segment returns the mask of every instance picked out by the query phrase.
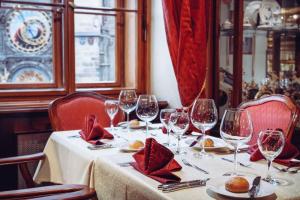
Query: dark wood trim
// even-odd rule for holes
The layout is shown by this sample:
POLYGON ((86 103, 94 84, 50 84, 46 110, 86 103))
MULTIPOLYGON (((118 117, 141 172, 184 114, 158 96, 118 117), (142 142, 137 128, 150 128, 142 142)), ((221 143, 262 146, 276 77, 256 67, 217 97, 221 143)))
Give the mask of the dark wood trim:
POLYGON ((23 1, 7 0, 1 0, 0 5, 1 8, 1 3, 5 3, 16 4, 20 5, 18 4, 25 5, 31 5, 51 7, 65 7, 65 5, 61 3, 51 3, 41 2, 27 1, 23 1))
POLYGON ((139 10, 131 9, 117 8, 113 8, 97 7, 89 7, 81 6, 77 6, 73 3, 69 3, 69 4, 73 9, 88 10, 106 11, 119 12, 132 12, 137 13, 138 11, 139 10))
POLYGON ((243 12, 244 0, 236 0, 234 4, 234 34, 234 48, 233 65, 233 69, 234 75, 233 73, 234 78, 233 83, 233 91, 232 106, 235 107, 239 105, 242 100, 242 85, 243 67, 242 63, 243 57, 243 12))
POLYGON ((296 34, 295 43, 295 69, 297 73, 297 76, 300 77, 300 33, 298 32, 297 36, 296 34))
POLYGON ((275 72, 278 76, 280 71, 281 71, 280 66, 280 54, 281 38, 281 33, 279 32, 273 32, 272 53, 272 58, 273 58, 272 62, 272 66, 273 72, 275 72))

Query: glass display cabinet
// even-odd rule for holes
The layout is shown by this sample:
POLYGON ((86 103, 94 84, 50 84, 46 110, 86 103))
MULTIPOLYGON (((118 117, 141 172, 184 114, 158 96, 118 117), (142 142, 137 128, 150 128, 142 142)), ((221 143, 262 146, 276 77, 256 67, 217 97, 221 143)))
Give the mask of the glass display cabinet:
POLYGON ((215 92, 221 116, 225 108, 238 106, 240 102, 253 99, 258 98, 266 94, 284 94, 291 97, 300 105, 300 0, 262 0, 258 1, 250 0, 217 0, 215 5, 216 13, 216 55, 217 59, 216 68, 219 86, 215 92))

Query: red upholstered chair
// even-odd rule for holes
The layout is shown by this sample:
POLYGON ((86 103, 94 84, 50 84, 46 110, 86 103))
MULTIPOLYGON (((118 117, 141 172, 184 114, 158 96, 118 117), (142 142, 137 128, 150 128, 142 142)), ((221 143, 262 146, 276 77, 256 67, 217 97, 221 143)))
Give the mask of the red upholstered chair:
POLYGON ((283 95, 268 95, 256 100, 241 103, 239 107, 248 110, 250 114, 253 124, 253 136, 249 144, 256 144, 258 135, 261 130, 272 129, 282 129, 288 141, 290 141, 299 116, 299 109, 295 103, 288 97, 283 95))
MULTIPOLYGON (((50 103, 48 111, 52 127, 56 131, 73 130, 78 129, 82 129, 84 126, 86 116, 92 114, 96 115, 98 119, 100 124, 104 127, 110 127, 110 120, 105 110, 105 106, 104 104, 105 100, 110 99, 110 98, 104 96, 93 92, 78 92, 59 98, 50 103)), ((114 119, 114 124, 124 120, 124 113, 119 109, 118 113, 114 119)))

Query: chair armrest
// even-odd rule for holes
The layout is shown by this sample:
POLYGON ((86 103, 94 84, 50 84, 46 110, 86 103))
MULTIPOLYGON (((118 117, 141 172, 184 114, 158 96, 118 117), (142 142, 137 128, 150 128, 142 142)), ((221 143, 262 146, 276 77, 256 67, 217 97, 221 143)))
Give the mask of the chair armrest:
POLYGON ((18 156, 5 158, 1 158, 0 161, 0 165, 8 165, 15 164, 26 163, 34 161, 42 160, 46 157, 44 153, 40 152, 42 153, 38 153, 29 155, 18 156))
POLYGON ((95 190, 88 187, 84 185, 75 185, 69 184, 71 185, 60 185, 41 187, 27 189, 15 190, 0 192, 0 199, 13 199, 30 198, 30 199, 39 197, 39 199, 50 199, 48 198, 55 199, 88 199, 96 196, 96 194, 95 190))

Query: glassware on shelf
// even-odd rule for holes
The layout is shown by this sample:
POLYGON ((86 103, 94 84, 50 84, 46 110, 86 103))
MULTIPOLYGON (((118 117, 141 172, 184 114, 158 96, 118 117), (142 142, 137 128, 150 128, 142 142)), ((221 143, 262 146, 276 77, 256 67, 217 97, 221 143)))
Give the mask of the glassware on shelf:
POLYGON ((170 146, 170 133, 171 129, 170 122, 170 118, 171 114, 176 112, 176 109, 162 109, 160 113, 160 120, 163 125, 166 129, 167 130, 167 134, 168 140, 167 138, 166 146, 170 146))
POLYGON ((213 99, 196 99, 193 104, 193 105, 191 113, 191 121, 194 126, 198 129, 200 130, 203 135, 202 140, 202 149, 200 153, 194 155, 199 158, 204 157, 212 157, 212 155, 207 153, 205 150, 205 145, 204 147, 205 141, 205 132, 211 129, 216 125, 218 117, 218 113, 213 99))
POLYGON ((129 133, 129 116, 130 112, 132 112, 136 107, 137 100, 137 96, 135 90, 122 90, 119 95, 119 105, 122 110, 127 114, 127 130, 129 133))
POLYGON ((236 175, 237 173, 237 153, 240 145, 249 142, 252 136, 253 130, 252 122, 249 114, 247 110, 243 109, 226 109, 223 116, 220 127, 220 134, 223 140, 234 147, 235 151, 234 152, 234 171, 229 174, 236 175))
POLYGON ((176 112, 171 114, 170 119, 170 124, 171 128, 174 133, 174 134, 177 138, 178 143, 176 152, 174 153, 179 154, 181 153, 180 142, 182 135, 188 130, 189 124, 189 115, 187 112, 183 111, 176 111, 176 112))
POLYGON ((137 102, 136 113, 138 117, 146 123, 146 138, 148 135, 148 131, 149 133, 148 126, 149 122, 155 119, 159 111, 158 103, 155 96, 153 95, 140 95, 137 102))
POLYGON ((106 100, 105 103, 105 109, 110 119, 110 129, 114 131, 113 120, 118 111, 119 107, 119 101, 115 100, 106 100))

